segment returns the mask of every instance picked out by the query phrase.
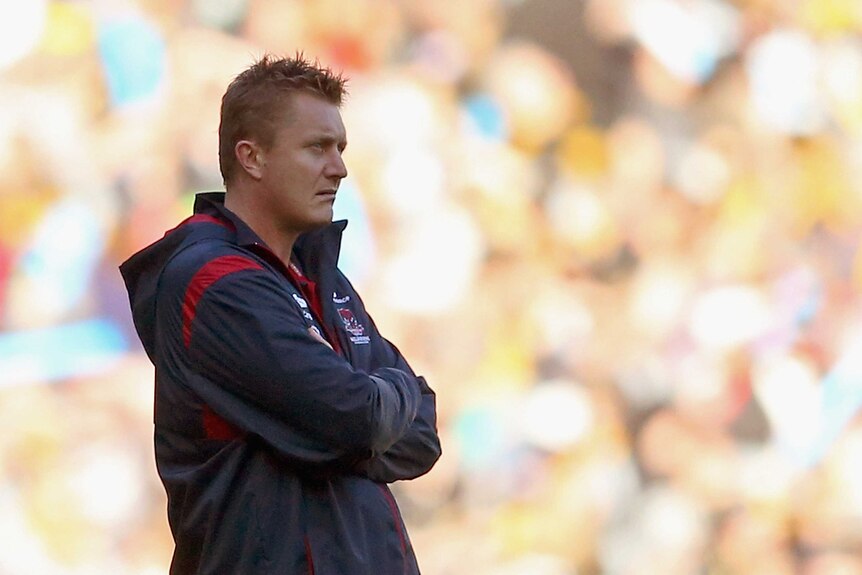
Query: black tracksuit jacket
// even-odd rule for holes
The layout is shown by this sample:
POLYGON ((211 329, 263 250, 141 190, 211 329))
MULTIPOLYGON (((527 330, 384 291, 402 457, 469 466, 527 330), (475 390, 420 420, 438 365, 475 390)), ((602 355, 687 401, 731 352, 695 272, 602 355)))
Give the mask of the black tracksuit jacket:
POLYGON ((380 335, 351 284, 336 267, 344 221, 299 237, 293 254, 306 276, 317 284, 322 317, 318 318, 279 260, 247 225, 223 206, 224 193, 198 194, 193 216, 126 261, 120 268, 128 290, 136 329, 155 368, 155 448, 157 468, 168 495, 168 521, 176 544, 170 574, 386 575, 419 573, 416 560, 396 502, 386 484, 426 474, 440 456, 434 393, 391 343, 380 335), (307 333, 312 326, 336 341, 335 352, 307 333))

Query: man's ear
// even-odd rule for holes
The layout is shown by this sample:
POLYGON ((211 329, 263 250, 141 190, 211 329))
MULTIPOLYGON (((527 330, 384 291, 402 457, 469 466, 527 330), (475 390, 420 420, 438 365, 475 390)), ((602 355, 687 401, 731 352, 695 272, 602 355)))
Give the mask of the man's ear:
POLYGON ((250 177, 255 180, 260 180, 262 177, 262 169, 266 163, 263 151, 257 143, 251 140, 241 140, 236 143, 234 151, 239 164, 250 177))

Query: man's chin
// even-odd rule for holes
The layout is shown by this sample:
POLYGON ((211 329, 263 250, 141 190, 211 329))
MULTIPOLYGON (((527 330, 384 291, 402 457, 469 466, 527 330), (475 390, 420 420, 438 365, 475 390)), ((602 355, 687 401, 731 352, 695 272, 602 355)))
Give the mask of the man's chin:
POLYGON ((306 231, 312 231, 324 228, 331 224, 333 221, 333 214, 330 213, 328 217, 322 217, 315 220, 309 223, 306 231))

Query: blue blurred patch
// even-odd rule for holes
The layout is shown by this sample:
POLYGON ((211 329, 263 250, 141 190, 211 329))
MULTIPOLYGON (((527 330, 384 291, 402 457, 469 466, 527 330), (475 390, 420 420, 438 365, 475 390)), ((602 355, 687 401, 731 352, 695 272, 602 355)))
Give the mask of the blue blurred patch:
POLYGON ((462 464, 469 470, 492 469, 498 467, 500 462, 504 459, 508 448, 508 443, 505 423, 500 419, 500 415, 489 406, 474 406, 461 412, 455 421, 454 426, 455 438, 459 445, 462 456, 462 464))
POLYGON ((24 384, 47 383, 72 377, 96 373, 108 368, 128 351, 128 344, 117 325, 110 321, 97 319, 47 328, 0 334, 0 388, 24 384))
POLYGON ((805 464, 810 466, 819 464, 833 446, 850 422, 857 416, 862 405, 862 345, 855 345, 839 359, 833 368, 822 380, 822 397, 821 412, 822 420, 820 432, 810 449, 802 455, 805 464))
POLYGON ((508 127, 502 107, 489 95, 484 95, 478 94, 468 98, 464 101, 463 105, 468 117, 472 123, 482 135, 495 140, 505 140, 508 136, 508 127))
POLYGON ((92 276, 104 249, 105 237, 96 216, 86 204, 73 200, 63 200, 51 206, 43 216, 13 273, 24 275, 37 292, 37 299, 44 302, 48 309, 59 316, 72 312, 82 301, 86 295, 92 276))
POLYGON ((344 180, 339 187, 337 199, 334 205, 334 220, 346 219, 350 222, 344 232, 339 259, 339 267, 354 284, 361 285, 365 279, 369 277, 375 265, 375 241, 368 216, 358 189, 348 180, 344 180))
POLYGON ((98 43, 100 55, 112 104, 119 107, 141 101, 155 94, 164 79, 166 68, 165 45, 157 26, 139 17, 129 16, 122 19, 108 21, 100 26, 98 43))

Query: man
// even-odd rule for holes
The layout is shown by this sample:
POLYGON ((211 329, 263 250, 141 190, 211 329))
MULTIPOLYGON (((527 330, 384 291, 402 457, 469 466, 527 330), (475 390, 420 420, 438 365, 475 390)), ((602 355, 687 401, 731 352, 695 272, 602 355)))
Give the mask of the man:
POLYGON ((440 455, 433 390, 415 374, 397 349, 380 335, 352 286, 336 267, 344 222, 331 222, 340 181, 348 174, 342 159, 346 136, 339 109, 344 91, 343 78, 298 56, 288 59, 263 58, 233 80, 222 99, 219 156, 226 192, 198 194, 191 217, 121 265, 138 334, 156 369, 155 440, 157 469, 168 494, 168 519, 176 543, 170 574, 260 574, 375 575, 419 573, 396 502, 386 484, 426 474, 440 455))

